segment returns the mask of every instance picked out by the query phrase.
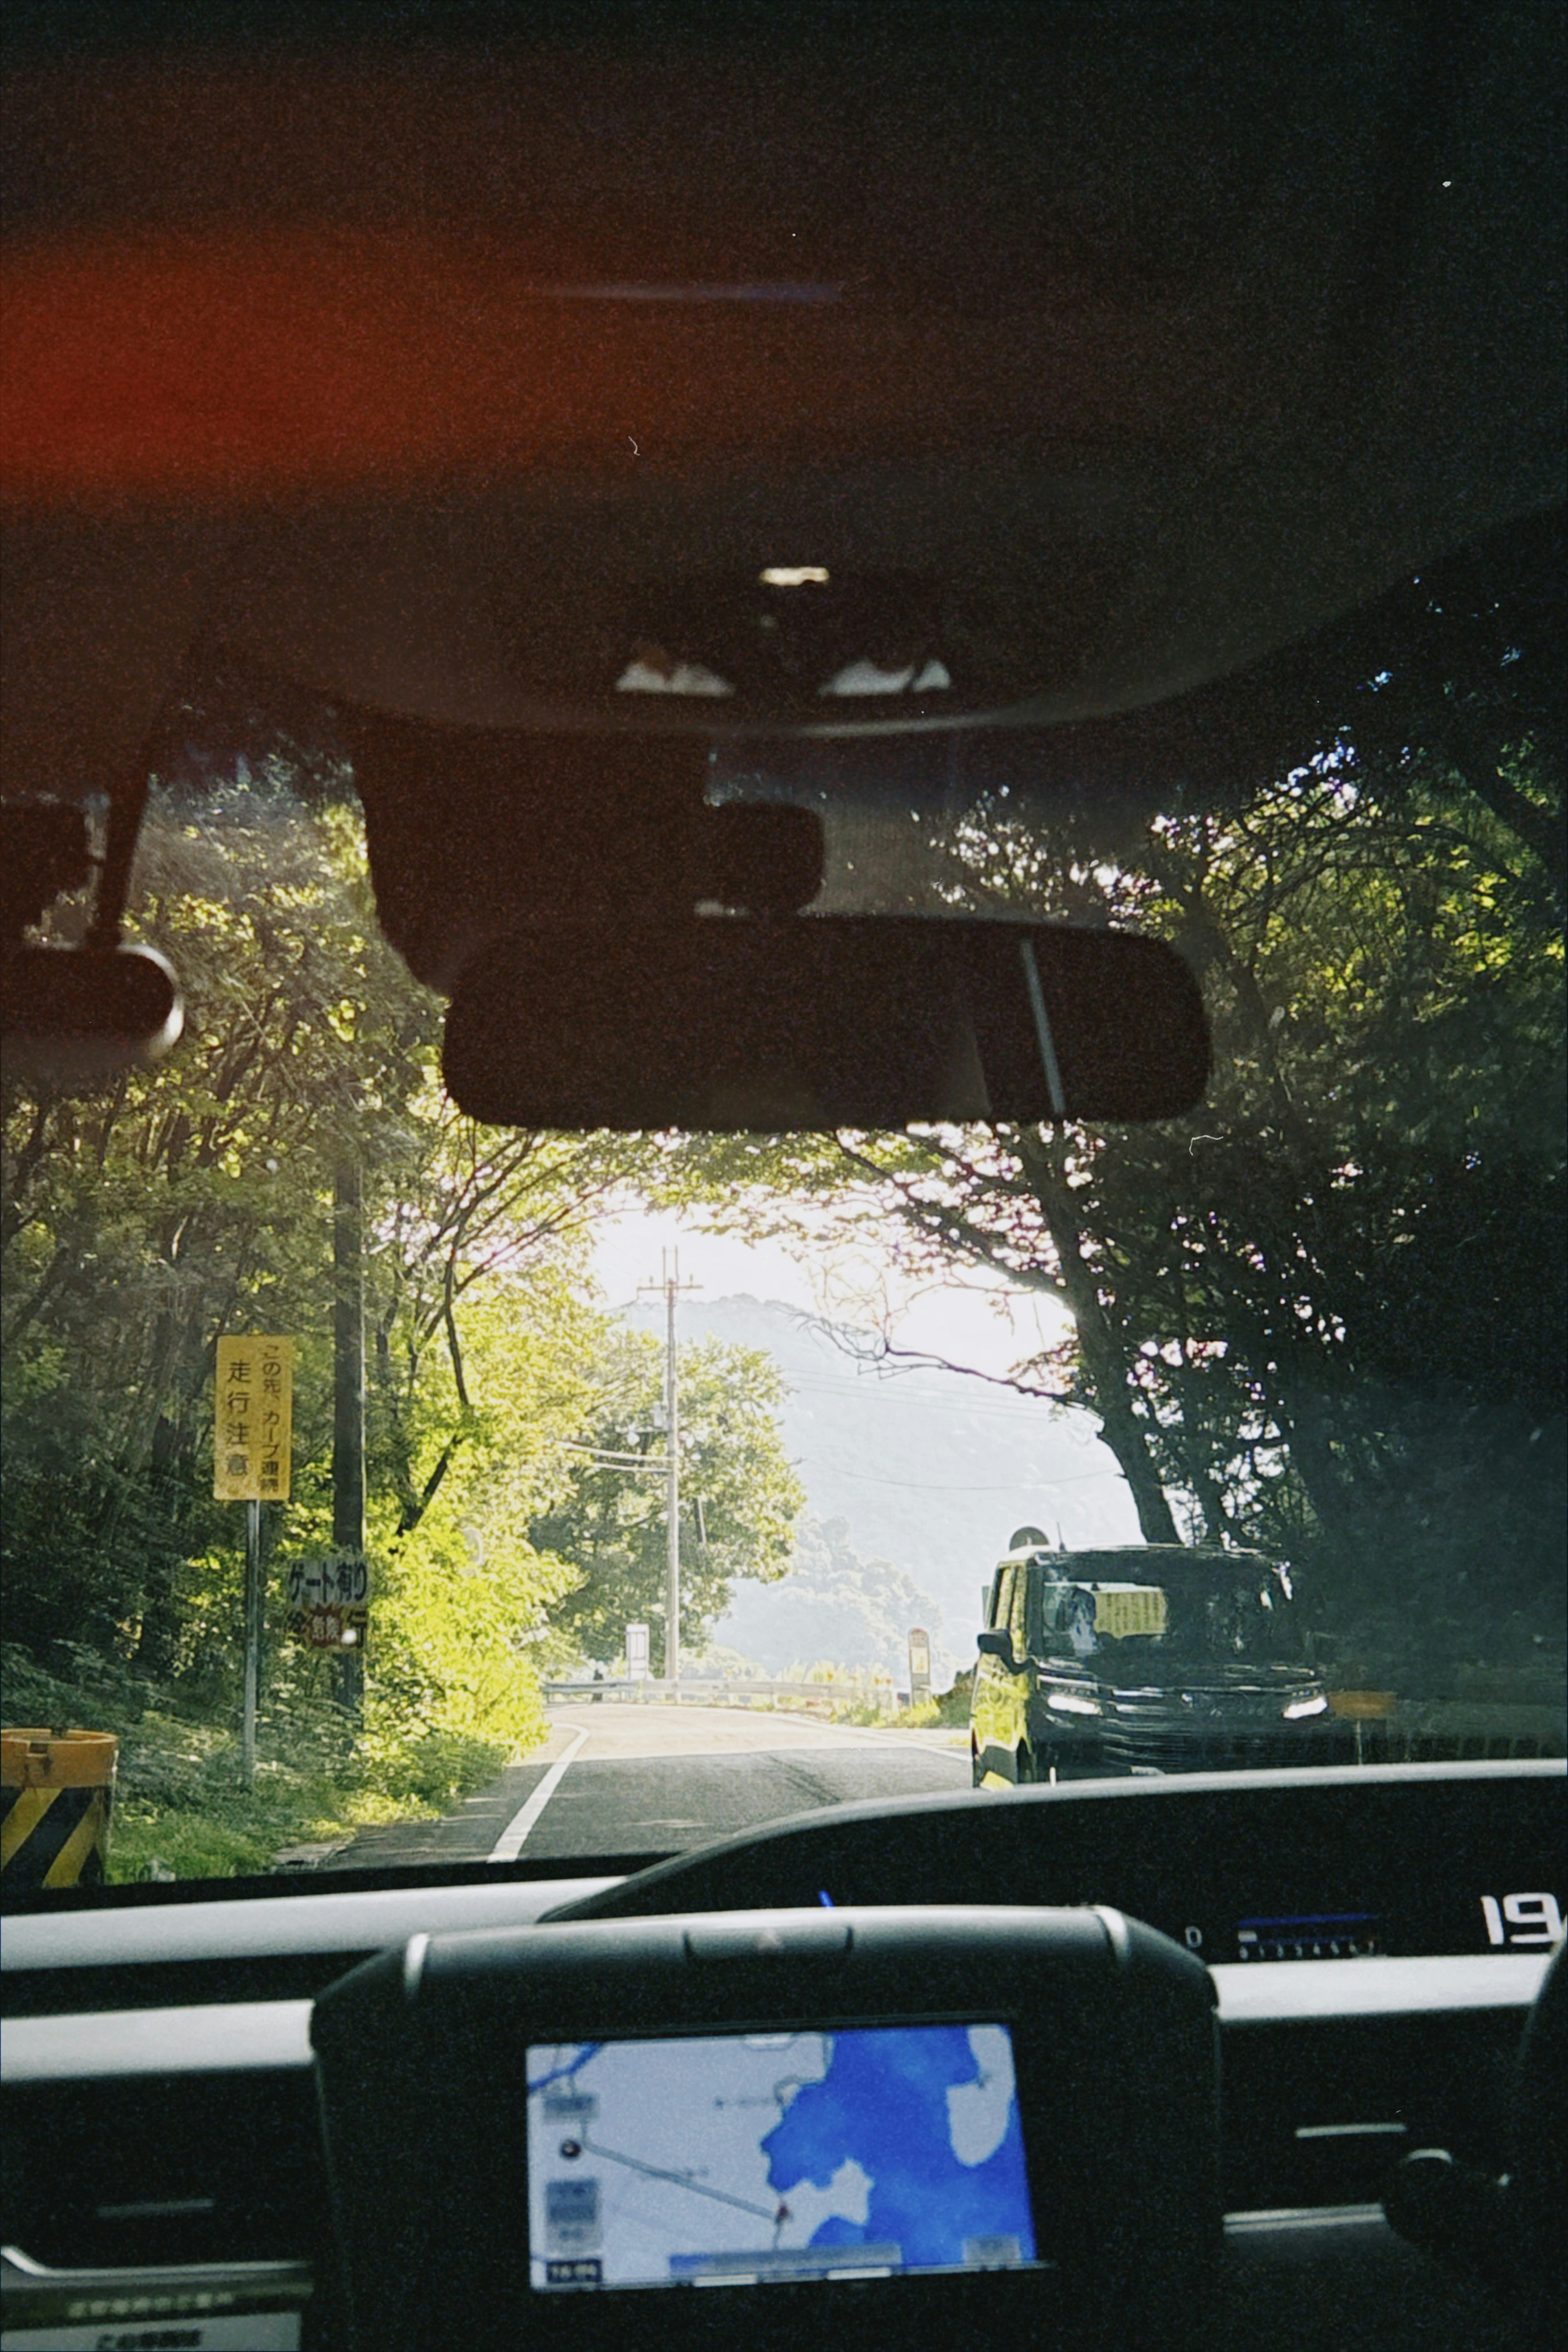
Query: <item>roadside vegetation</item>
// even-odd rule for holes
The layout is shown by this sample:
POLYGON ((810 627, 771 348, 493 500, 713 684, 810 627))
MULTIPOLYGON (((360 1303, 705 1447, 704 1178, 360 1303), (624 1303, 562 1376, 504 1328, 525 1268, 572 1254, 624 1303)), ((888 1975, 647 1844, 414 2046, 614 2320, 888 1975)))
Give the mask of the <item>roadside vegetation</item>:
POLYGON ((1089 1412, 1127 1481, 1145 1540, 1254 1544, 1294 1564, 1312 1615, 1352 1679, 1440 1691, 1461 1664, 1562 1676, 1565 1513, 1563 787, 1568 743, 1561 694, 1562 527, 1539 525, 1518 595, 1500 604, 1484 550, 1401 588, 1321 640, 1191 698, 1190 783, 1140 767, 1136 721, 1116 722, 1118 784, 1005 776, 930 832, 926 908, 1124 924, 1173 940, 1202 978, 1215 1033, 1215 1077, 1197 1113, 1150 1128, 978 1129, 691 1141, 683 1156, 684 1199, 716 1228, 817 1249, 879 1237, 907 1276, 977 1267, 1055 1297, 1072 1317, 1071 1339, 1014 1373, 1018 1389, 1089 1412))
POLYGON ((384 1822, 436 1816, 497 1775, 510 1759, 505 1744, 430 1728, 393 1742, 355 1738, 340 1707, 305 1695, 277 1674, 259 1717, 257 1779, 248 1790, 242 1782, 237 1727, 226 1709, 191 1687, 153 1683, 84 1646, 60 1655, 61 1673, 48 1673, 17 1645, 6 1644, 3 1663, 7 1722, 58 1731, 78 1726, 114 1733, 121 1745, 106 1874, 111 1884, 170 1877, 229 1877, 265 1870, 291 1847, 342 1847, 363 1828, 384 1822))
MULTIPOLYGON (((662 1482, 595 1464, 607 1432, 635 1458, 658 1454, 658 1349, 606 1314, 587 1271, 593 1217, 655 1177, 658 1146, 644 1138, 525 1136, 479 1129, 455 1112, 439 1086, 440 1003, 413 982, 375 929, 359 819, 340 772, 284 739, 238 778, 192 775, 188 759, 153 789, 132 894, 141 937, 171 955, 186 994, 186 1032, 169 1072, 133 1073, 85 1097, 15 1084, 5 1096, 3 1528, 7 1723, 77 1721, 123 1737, 114 1867, 202 1874, 261 1867, 281 1845, 337 1840, 369 1820, 448 1806, 545 1736, 539 1673, 596 1654, 638 1610, 658 1626, 662 1482), (213 1499, 214 1366, 222 1334, 285 1334, 294 1340, 293 1483, 288 1502, 262 1507, 266 1624, 255 1786, 239 1779, 245 1507, 213 1499), (370 1637, 363 1682, 290 1632, 289 1569, 333 1554, 334 1219, 347 1167, 360 1198, 370 1637)), ((777 1372, 749 1350, 707 1348, 682 1360, 689 1445, 689 1633, 704 1637, 739 1566, 763 1579, 785 1571, 800 1497, 770 1409, 777 1372)))

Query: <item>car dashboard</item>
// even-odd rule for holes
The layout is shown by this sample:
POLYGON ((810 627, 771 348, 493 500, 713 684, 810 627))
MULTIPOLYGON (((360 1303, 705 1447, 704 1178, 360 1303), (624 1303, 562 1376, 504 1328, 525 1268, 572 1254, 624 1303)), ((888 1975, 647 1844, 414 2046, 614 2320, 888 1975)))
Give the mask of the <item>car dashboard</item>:
MULTIPOLYGON (((1431 2147, 1494 2177, 1510 2164, 1510 2107, 1521 2035, 1561 1934, 1561 1899, 1546 1890, 1562 1847, 1563 1766, 1479 1762, 1094 1783, 830 1808, 634 1870, 413 1885, 276 1880, 243 1896, 160 1888, 99 1908, 71 1901, 8 1921, 5 1951, 5 2345, 331 2347, 357 2341, 343 2306, 311 2041, 312 2003, 358 1963, 420 1937, 674 1915, 914 1906, 1119 1906, 1207 1965, 1218 2019, 1224 2256, 1219 2298, 1201 2338, 1237 2344, 1284 2327, 1299 2344, 1501 2343, 1516 2323, 1504 2299, 1394 2234, 1379 2201, 1400 2158, 1431 2147)), ((696 2341, 670 2297, 645 2298, 620 2341, 696 2341)), ((839 2290, 837 2333, 890 2334, 864 2285, 839 2290)), ((417 2143, 420 2126, 395 2095, 370 2128, 417 2143)), ((1130 2081, 1156 2055, 1124 2048, 1115 2063, 1130 2081)), ((1191 2153, 1172 2143, 1152 2160, 1177 2175, 1191 2153)), ((1051 2326, 1073 2316, 1045 2302, 1051 2326)))

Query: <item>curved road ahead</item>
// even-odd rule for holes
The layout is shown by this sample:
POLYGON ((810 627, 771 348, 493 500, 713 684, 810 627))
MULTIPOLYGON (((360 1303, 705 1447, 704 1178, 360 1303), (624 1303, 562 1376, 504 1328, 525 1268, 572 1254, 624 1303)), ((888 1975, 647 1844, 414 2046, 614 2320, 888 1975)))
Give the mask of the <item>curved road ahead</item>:
POLYGON ((586 1700, 550 1707, 551 1736, 545 1746, 443 1819, 368 1829, 334 1860, 334 1866, 381 1866, 513 1858, 543 1862, 664 1853, 819 1806, 863 1798, 954 1791, 969 1787, 968 1742, 963 1732, 888 1732, 826 1724, 798 1716, 716 1707, 640 1706, 586 1700))

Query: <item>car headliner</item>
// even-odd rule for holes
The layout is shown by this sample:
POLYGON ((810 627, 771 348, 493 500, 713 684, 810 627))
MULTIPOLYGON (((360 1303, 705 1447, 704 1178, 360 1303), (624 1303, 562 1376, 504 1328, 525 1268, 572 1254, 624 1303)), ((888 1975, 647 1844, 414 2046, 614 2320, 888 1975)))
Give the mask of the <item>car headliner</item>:
POLYGON ((1501 5, 1414 16, 1394 5, 1268 30, 1225 7, 1150 12, 1026 11, 900 39, 900 16, 782 10, 771 28, 655 48, 585 36, 552 46, 22 55, 8 76, 4 626, 7 791, 122 790, 194 639, 361 704, 453 725, 837 733, 980 723, 1052 724, 1158 702, 1288 644, 1450 548, 1563 495, 1562 308, 1541 257, 1560 240, 1559 13, 1501 5), (539 610, 590 629, 628 588, 755 576, 758 561, 931 578, 987 615, 1017 685, 988 708, 816 718, 656 698, 563 696, 519 653, 539 610))

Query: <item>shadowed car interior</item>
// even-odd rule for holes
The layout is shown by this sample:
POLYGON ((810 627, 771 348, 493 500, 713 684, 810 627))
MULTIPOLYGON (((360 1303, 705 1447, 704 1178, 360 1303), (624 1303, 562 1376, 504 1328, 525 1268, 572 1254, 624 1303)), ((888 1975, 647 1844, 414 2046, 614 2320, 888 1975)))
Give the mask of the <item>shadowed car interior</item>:
MULTIPOLYGON (((6 1519, 2 2347, 929 2344, 1005 2329, 1025 2343, 1511 2346, 1558 2307, 1563 2137, 1562 14, 1535 1, 13 5, 5 29, 0 320, 6 1519), (971 1468, 973 1538, 935 1611, 906 1577, 904 1688, 857 1714, 727 1643, 734 1586, 783 1591, 805 1496, 776 1427, 789 1382, 720 1331, 678 1358, 679 1265, 659 1287, 661 1390, 591 1300, 583 1238, 628 1198, 772 1241, 1049 1296, 1060 1320, 1028 1363, 969 1383, 1073 1423, 1115 1507, 971 1468)), ((934 1515, 945 1454, 911 1447, 899 1525, 934 1515)))

